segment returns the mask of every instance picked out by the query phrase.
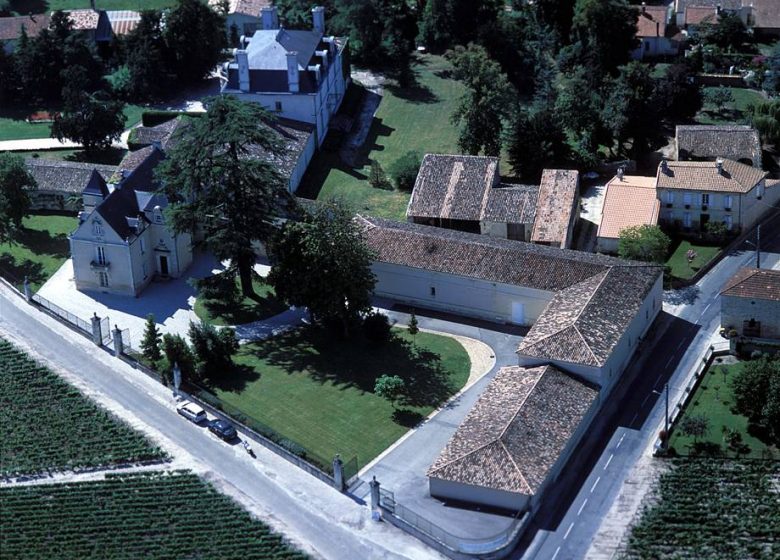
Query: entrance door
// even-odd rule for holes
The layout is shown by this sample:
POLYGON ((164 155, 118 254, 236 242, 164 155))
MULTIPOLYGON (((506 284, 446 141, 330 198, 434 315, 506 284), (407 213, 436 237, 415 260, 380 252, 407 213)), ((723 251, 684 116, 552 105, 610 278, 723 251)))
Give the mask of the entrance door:
POLYGON ((700 227, 703 231, 704 230, 706 225, 709 221, 710 219, 710 215, 708 214, 701 214, 700 217, 700 227))
POLYGON ((521 324, 521 325, 525 323, 524 318, 524 304, 520 302, 512 302, 512 313, 511 322, 515 324, 521 324))
POLYGON ((168 260, 167 256, 160 256, 160 272, 162 276, 168 276, 169 274, 168 264, 168 260))

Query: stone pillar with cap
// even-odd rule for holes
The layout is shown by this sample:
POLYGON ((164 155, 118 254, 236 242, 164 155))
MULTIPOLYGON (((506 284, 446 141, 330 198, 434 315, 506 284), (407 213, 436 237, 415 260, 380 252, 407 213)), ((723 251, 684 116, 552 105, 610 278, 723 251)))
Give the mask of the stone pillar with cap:
POLYGON ((112 332, 112 335, 114 347, 114 356, 119 357, 123 352, 123 346, 122 333, 116 324, 112 332))
POLYGON ((96 311, 91 319, 92 337, 93 342, 98 346, 102 346, 101 318, 97 316, 96 311))
POLYGON ((24 296, 29 303, 32 299, 32 293, 29 281, 28 276, 25 276, 23 282, 23 286, 24 296))
POLYGON ((370 492, 370 505, 372 511, 378 511, 380 507, 380 483, 376 480, 376 476, 373 476, 371 481, 369 482, 370 492))
POLYGON ((334 458, 332 462, 334 483, 335 487, 342 493, 345 489, 345 484, 343 468, 343 462, 338 453, 334 458))

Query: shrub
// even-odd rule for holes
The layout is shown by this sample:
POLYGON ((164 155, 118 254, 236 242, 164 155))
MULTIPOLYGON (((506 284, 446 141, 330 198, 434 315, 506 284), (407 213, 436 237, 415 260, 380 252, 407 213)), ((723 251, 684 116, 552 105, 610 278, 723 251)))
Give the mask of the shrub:
POLYGON ((377 188, 385 190, 392 190, 392 186, 379 162, 375 160, 371 160, 368 181, 373 188, 377 188))
POLYGON ((293 441, 287 439, 283 439, 278 442, 279 446, 285 449, 291 453, 302 458, 306 459, 306 449, 300 445, 293 441))
POLYGON ((415 151, 408 151, 393 162, 389 169, 390 176, 392 177, 396 187, 400 190, 410 191, 413 189, 422 159, 420 153, 415 151))
POLYGON ((235 274, 230 271, 225 271, 193 282, 198 292, 198 297, 208 300, 218 302, 226 306, 237 306, 243 300, 235 280, 235 274))
POLYGON ((381 313, 373 312, 366 316, 363 322, 363 328, 364 336, 371 342, 380 344, 388 341, 390 337, 391 327, 387 316, 381 313))

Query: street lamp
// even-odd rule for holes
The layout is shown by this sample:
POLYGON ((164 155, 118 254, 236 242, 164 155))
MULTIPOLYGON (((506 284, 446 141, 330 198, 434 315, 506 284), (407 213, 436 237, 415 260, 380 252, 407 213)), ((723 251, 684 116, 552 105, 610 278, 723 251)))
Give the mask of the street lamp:
MULTIPOLYGON (((665 385, 664 393, 665 397, 665 435, 663 444, 665 449, 668 443, 669 437, 669 386, 668 381, 665 385)), ((661 396, 662 394, 661 392, 654 390, 650 390, 655 394, 661 396)))

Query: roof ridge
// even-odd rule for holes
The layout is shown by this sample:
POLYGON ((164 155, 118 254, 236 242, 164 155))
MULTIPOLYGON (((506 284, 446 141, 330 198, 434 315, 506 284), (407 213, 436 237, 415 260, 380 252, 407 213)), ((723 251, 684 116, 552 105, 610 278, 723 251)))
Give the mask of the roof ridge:
POLYGON ((456 462, 460 461, 473 454, 484 449, 489 446, 500 441, 498 437, 490 440, 484 444, 477 447, 473 449, 455 457, 447 461, 434 469, 430 469, 431 472, 435 472, 440 470, 456 462))
POLYGON ((499 443, 520 478, 525 485, 530 495, 534 493, 533 487, 531 488, 530 484, 524 475, 522 470, 515 461, 512 455, 502 440, 499 440, 499 443))
POLYGON ((595 354, 593 350, 586 340, 584 336, 577 326, 576 320, 572 327, 582 340, 585 346, 588 350, 596 364, 600 364, 601 362, 595 354))
POLYGON ((544 369, 533 383, 529 390, 526 394, 522 401, 518 404, 514 413, 501 432, 497 437, 498 440, 501 441, 504 435, 514 420, 520 412, 523 406, 528 399, 531 394, 536 388, 539 382, 545 374, 547 369, 549 365, 541 366, 545 368, 544 369))

